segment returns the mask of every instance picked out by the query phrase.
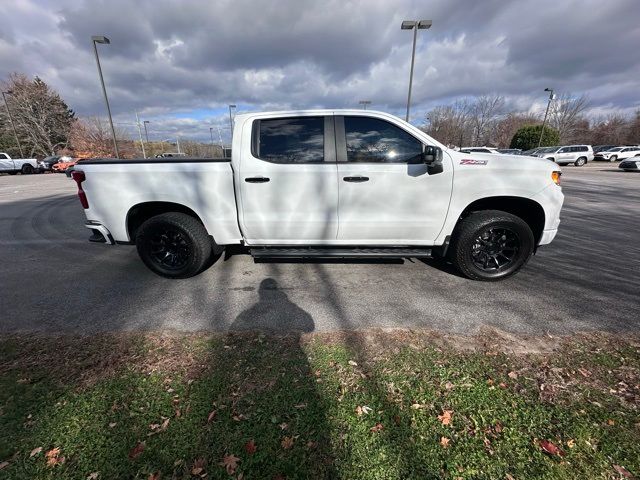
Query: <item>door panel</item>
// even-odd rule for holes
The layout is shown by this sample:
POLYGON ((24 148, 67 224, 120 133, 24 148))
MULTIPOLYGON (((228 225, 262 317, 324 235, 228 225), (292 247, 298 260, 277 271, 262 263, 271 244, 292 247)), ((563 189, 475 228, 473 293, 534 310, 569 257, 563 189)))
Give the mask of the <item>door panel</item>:
POLYGON ((297 117, 295 118, 254 121, 253 147, 250 152, 243 149, 240 168, 239 187, 242 202, 240 220, 248 244, 261 245, 312 243, 320 244, 335 240, 338 227, 337 203, 338 199, 337 174, 332 117, 297 117))
POLYGON ((336 133, 338 154, 339 222, 338 238, 342 243, 388 245, 431 245, 441 231, 445 221, 452 190, 452 168, 448 161, 443 162, 443 172, 429 175, 428 166, 422 163, 421 152, 422 146, 421 142, 397 125, 379 119, 355 120, 351 117, 336 117, 336 133), (368 179, 363 181, 348 181, 352 177, 368 179))

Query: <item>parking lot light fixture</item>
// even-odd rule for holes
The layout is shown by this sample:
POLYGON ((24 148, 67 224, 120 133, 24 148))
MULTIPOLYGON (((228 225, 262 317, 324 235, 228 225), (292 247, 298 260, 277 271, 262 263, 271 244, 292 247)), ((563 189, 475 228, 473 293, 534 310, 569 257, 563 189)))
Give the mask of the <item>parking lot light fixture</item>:
POLYGON ((114 148, 116 158, 120 158, 117 143, 115 131, 113 123, 112 116, 109 103, 105 85, 100 62, 98 53, 97 48, 97 43, 104 44, 110 44, 110 40, 104 36, 91 36, 92 40, 96 62, 100 79, 104 97, 108 114, 111 129, 113 138, 114 148))
POLYGON ((554 90, 551 88, 545 88, 544 92, 550 92, 549 95, 548 103, 546 109, 544 118, 539 139, 538 148, 540 148, 548 115, 549 110, 551 102, 555 99, 554 90))
POLYGON ((232 109, 234 109, 238 106, 234 104, 229 104, 229 116, 231 132, 232 136, 233 136, 234 125, 233 124, 232 109))
POLYGON ((358 102, 360 103, 358 104, 363 105, 363 109, 366 110, 367 110, 367 105, 370 105, 372 102, 369 100, 362 100, 358 102))
POLYGON ((144 126, 146 142, 149 143, 149 139, 148 132, 147 124, 151 123, 150 121, 144 120, 143 122, 143 126, 144 126))
POLYGON ((14 135, 16 141, 18 146, 21 158, 24 158, 24 156, 20 141, 19 140, 11 112, 8 105, 6 97, 7 94, 11 94, 14 93, 11 90, 7 91, 3 91, 2 94, 8 116, 14 135))
POLYGON ((414 68, 417 37, 417 30, 422 29, 429 29, 432 25, 432 20, 418 20, 420 21, 404 20, 401 25, 401 30, 413 30, 413 39, 409 86, 405 121, 409 122, 410 109, 412 86, 412 81, 414 68))

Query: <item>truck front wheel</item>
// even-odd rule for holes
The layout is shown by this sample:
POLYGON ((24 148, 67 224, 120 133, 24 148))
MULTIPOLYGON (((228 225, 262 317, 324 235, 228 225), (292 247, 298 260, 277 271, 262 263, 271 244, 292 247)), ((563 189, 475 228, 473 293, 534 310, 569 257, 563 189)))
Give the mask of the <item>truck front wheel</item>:
POLYGON ((509 213, 496 210, 486 210, 472 213, 460 221, 453 237, 450 252, 452 262, 461 273, 470 279, 488 281, 497 281, 508 277, 516 273, 527 263, 533 252, 535 240, 530 226, 520 218, 509 213))
POLYGON ((172 212, 152 217, 145 221, 137 231, 136 244, 138 254, 147 267, 157 274, 167 278, 188 278, 196 275, 204 269, 212 255, 212 242, 204 226, 196 219, 184 213, 172 212))

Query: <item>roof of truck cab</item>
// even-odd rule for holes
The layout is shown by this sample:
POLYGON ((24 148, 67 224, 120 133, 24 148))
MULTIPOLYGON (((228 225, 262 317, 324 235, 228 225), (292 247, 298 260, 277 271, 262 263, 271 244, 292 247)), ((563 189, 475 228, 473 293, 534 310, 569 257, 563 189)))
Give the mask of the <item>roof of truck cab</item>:
POLYGON ((374 110, 352 109, 307 109, 305 110, 294 110, 272 111, 256 111, 236 114, 235 118, 239 119, 243 119, 246 117, 261 116, 263 115, 283 117, 289 117, 303 115, 364 115, 381 116, 399 118, 395 115, 385 112, 374 110))

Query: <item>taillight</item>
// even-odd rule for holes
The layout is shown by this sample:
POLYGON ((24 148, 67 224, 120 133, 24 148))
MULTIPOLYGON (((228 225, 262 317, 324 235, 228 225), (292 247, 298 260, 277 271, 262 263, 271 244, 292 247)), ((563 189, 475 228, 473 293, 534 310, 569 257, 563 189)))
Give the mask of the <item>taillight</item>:
POLYGON ((561 174, 563 174, 559 171, 553 171, 551 174, 552 180, 555 184, 560 185, 561 181, 561 174))
POLYGON ((83 192, 82 184, 85 180, 85 173, 82 171, 74 170, 71 174, 72 178, 76 183, 78 187, 78 196, 82 205, 85 210, 89 208, 88 200, 84 191, 83 192))

